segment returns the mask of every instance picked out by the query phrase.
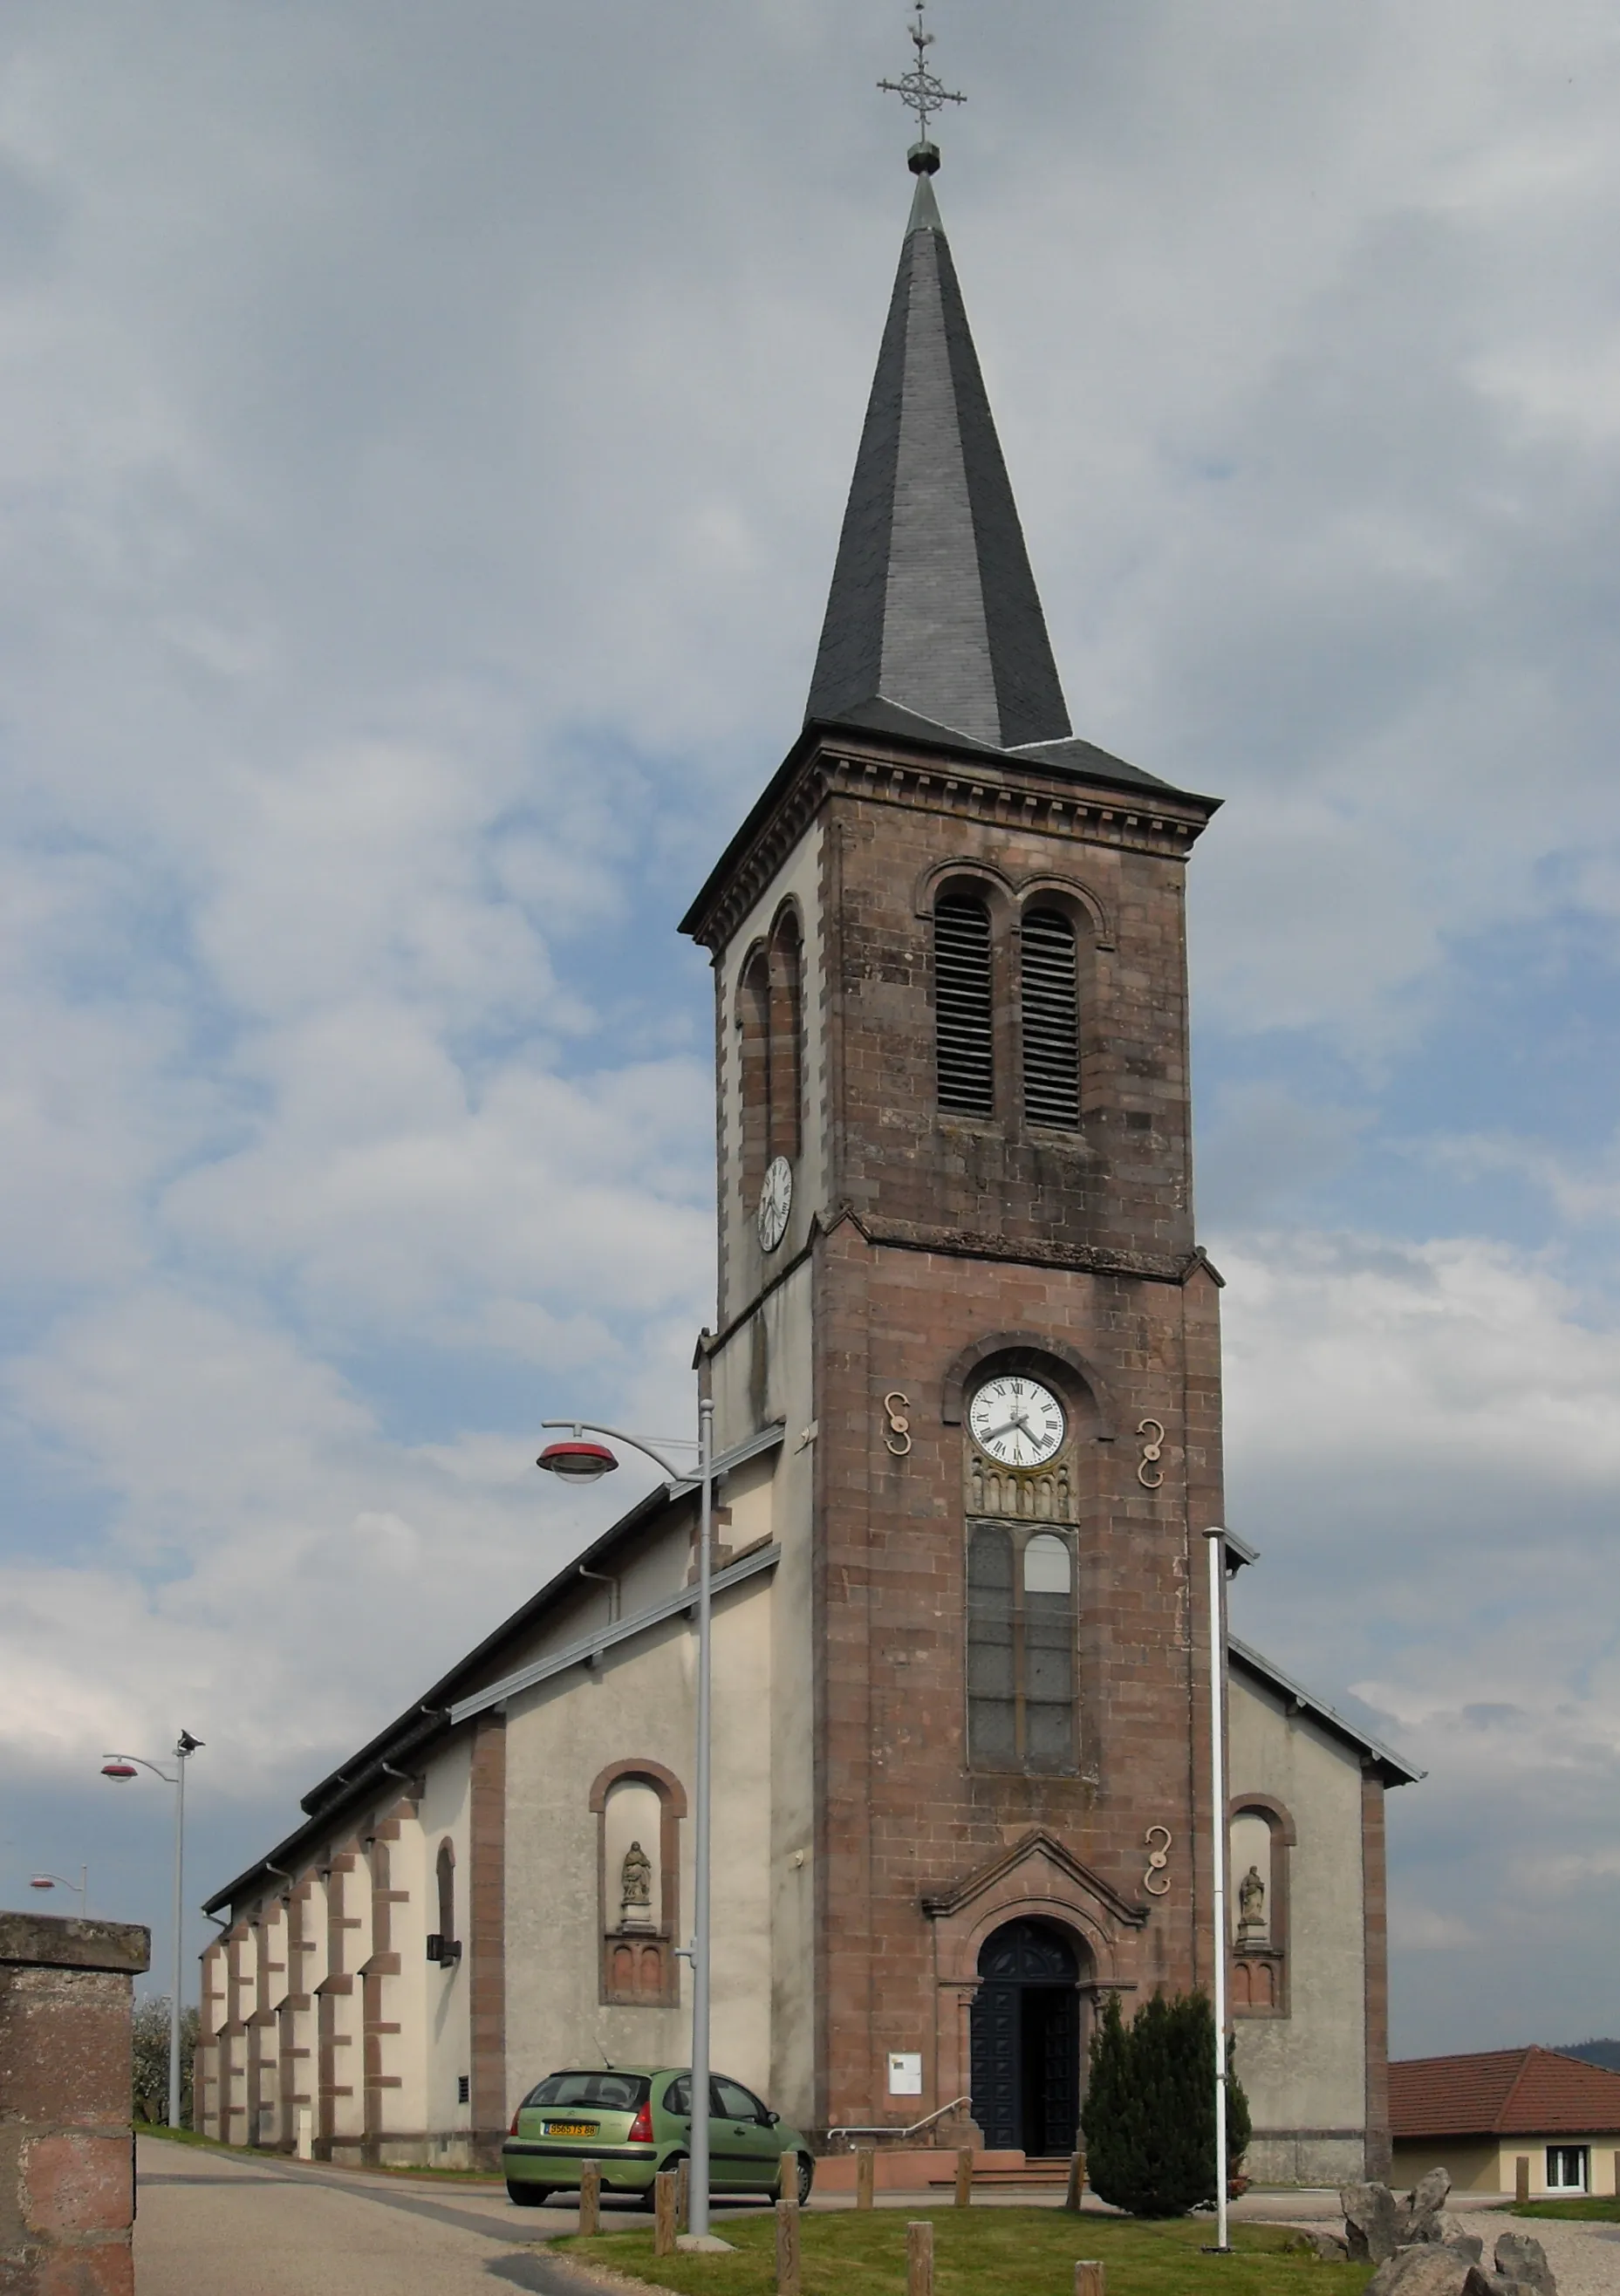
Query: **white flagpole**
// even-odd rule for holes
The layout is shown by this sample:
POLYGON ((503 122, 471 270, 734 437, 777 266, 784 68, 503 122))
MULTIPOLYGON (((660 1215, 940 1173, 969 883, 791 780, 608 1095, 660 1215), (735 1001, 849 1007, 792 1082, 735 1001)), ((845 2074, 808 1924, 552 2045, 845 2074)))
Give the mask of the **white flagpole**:
POLYGON ((1215 2131, 1217 2206, 1217 2251, 1229 2249, 1227 2137, 1227 2026, 1226 1806, 1223 1693, 1225 1651, 1221 1624, 1225 1532, 1219 1525, 1207 1529, 1208 1560, 1213 1933, 1213 2014, 1215 2056, 1215 2131))

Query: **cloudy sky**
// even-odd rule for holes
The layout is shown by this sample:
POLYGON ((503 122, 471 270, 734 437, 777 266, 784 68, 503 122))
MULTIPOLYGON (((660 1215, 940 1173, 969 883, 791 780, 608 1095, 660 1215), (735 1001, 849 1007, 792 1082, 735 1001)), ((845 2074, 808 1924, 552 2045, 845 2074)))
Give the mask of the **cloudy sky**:
MULTIPOLYGON (((906 119, 871 84, 907 62, 900 1, 169 0, 12 0, 0 29, 0 931, 4 951, 0 1898, 90 1861, 92 1909, 165 1923, 167 1794, 98 1781, 103 1747, 158 1754, 183 1723, 209 1742, 193 1770, 194 1898, 289 1825, 299 1792, 552 1570, 608 1508, 539 1486, 536 1424, 561 1406, 678 1433, 692 1335, 711 1306, 707 971, 673 921, 795 730, 907 201, 906 119)), ((972 101, 946 121, 942 198, 1079 730, 1151 769, 1227 800, 1192 872, 1203 1237, 1226 1274, 1231 1521, 1264 1552, 1238 1595, 1238 1628, 1429 1770, 1392 1801, 1398 2052, 1619 2031, 1617 1108, 1620 19, 1599 1, 934 0, 940 68, 972 101)))

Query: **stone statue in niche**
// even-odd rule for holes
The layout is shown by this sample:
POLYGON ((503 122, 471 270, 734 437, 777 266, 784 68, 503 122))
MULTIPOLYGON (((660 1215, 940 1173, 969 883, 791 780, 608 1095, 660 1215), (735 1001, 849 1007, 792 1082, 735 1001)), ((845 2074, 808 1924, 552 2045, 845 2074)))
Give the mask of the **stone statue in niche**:
POLYGON ((1256 1865, 1252 1865, 1238 1887, 1238 1909, 1239 1916, 1238 1941, 1239 1946, 1263 1942, 1268 1932, 1265 1911, 1266 1887, 1256 1865))
POLYGON ((632 1841, 622 1862, 621 1879, 621 1927, 627 1929, 650 1929, 654 1926, 652 1915, 653 1866, 638 1841, 632 1841))

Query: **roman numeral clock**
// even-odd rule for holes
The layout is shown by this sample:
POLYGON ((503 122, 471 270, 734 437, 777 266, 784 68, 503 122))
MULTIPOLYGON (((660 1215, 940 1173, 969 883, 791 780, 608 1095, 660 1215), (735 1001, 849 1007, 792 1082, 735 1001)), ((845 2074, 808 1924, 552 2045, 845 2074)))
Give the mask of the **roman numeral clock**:
POLYGON ((968 1414, 971 1435, 983 1451, 1003 1465, 1024 1470, 1043 1466, 1055 1456, 1064 1442, 1066 1423, 1063 1405, 1047 1386, 1031 1377, 1009 1374, 990 1378, 975 1391, 968 1414))

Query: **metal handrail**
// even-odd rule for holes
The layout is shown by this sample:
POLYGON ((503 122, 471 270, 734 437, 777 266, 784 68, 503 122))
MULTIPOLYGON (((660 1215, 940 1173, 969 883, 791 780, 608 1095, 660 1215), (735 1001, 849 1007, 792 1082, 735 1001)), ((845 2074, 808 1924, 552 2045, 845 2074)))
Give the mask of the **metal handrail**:
POLYGON ((908 2137, 915 2135, 971 2100, 969 2095, 964 2095, 910 2126, 898 2129, 890 2125, 840 2125, 827 2129, 827 2140, 829 2144, 836 2137, 867 2135, 908 2137))

